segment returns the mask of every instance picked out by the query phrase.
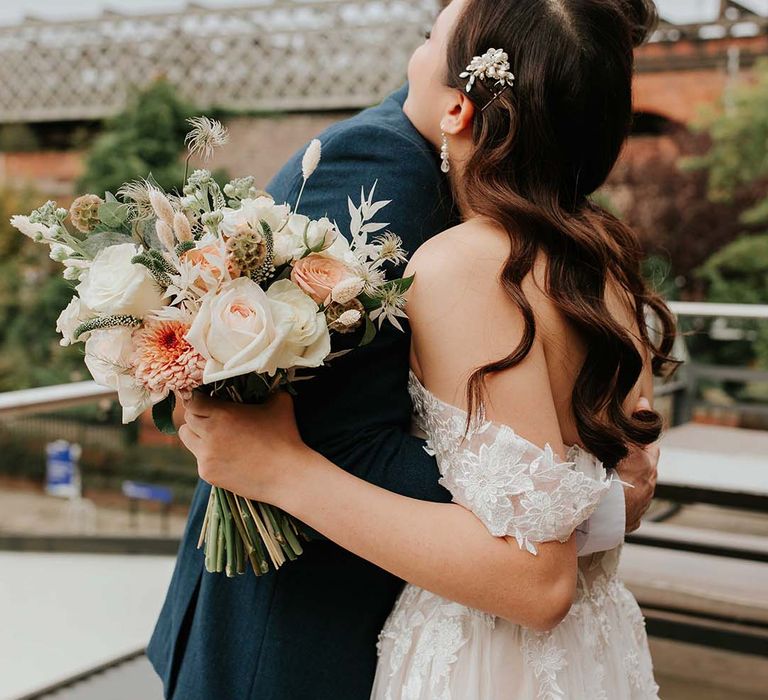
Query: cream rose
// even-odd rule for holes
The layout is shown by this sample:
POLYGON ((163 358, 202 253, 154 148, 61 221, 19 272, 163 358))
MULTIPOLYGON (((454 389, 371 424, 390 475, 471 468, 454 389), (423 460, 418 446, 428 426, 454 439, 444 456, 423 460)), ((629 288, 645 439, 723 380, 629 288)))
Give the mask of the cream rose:
POLYGON ((319 304, 327 304, 330 299, 333 289, 343 281, 353 276, 352 272, 344 263, 337 259, 323 254, 312 254, 295 262, 291 274, 291 280, 319 304))
POLYGON ((272 198, 264 196, 253 199, 243 199, 240 209, 222 208, 223 218, 219 226, 219 232, 227 237, 233 237, 241 226, 248 226, 261 232, 260 222, 265 221, 270 227, 273 232, 277 231, 284 223, 290 212, 290 208, 286 205, 276 205, 272 198))
POLYGON ((86 275, 76 289, 80 298, 85 305, 96 313, 112 315, 119 314, 128 314, 141 319, 151 311, 160 309, 164 306, 163 299, 155 281, 145 266, 131 263, 132 258, 140 252, 139 248, 130 242, 105 248, 97 254, 86 275))
POLYGON ((319 367, 331 351, 330 337, 324 313, 318 311, 318 305, 290 280, 280 280, 272 285, 267 291, 267 295, 271 301, 283 304, 289 308, 292 316, 292 325, 277 361, 279 368, 288 369, 294 367, 319 367))
POLYGON ((274 262, 276 266, 280 266, 290 262, 301 257, 307 249, 304 243, 304 233, 310 221, 306 216, 294 214, 290 216, 286 225, 280 230, 274 230, 274 262))
POLYGON ((293 323, 293 314, 289 305, 271 302, 264 291, 249 278, 239 278, 225 283, 216 293, 204 297, 202 305, 186 337, 190 344, 207 360, 203 378, 206 384, 253 372, 274 375, 278 368, 278 360, 293 323))
POLYGON ((56 330, 63 336, 60 341, 60 345, 67 346, 86 339, 87 334, 77 339, 74 336, 75 330, 83 323, 93 317, 92 313, 81 301, 76 295, 61 313, 56 323, 56 330))
POLYGON ((85 344, 85 363, 97 384, 116 390, 122 409, 122 422, 126 424, 132 422, 153 405, 163 399, 162 394, 153 394, 137 381, 134 375, 134 354, 135 350, 131 330, 126 327, 93 331, 85 344))

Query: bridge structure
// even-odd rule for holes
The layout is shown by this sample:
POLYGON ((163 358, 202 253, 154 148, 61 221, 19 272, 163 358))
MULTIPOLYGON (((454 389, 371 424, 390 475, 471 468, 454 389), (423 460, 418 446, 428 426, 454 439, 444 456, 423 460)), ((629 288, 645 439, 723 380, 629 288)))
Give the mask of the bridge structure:
MULTIPOLYGON (((0 124, 93 120, 108 117, 120 111, 132 89, 163 75, 200 109, 220 108, 249 112, 307 112, 360 108, 375 103, 403 82, 407 60, 440 6, 440 0, 254 0, 252 5, 214 8, 191 4, 181 11, 137 15, 108 12, 88 20, 50 21, 29 17, 17 25, 0 27, 0 124)), ((699 104, 717 102, 742 72, 768 53, 768 13, 724 0, 718 17, 697 24, 679 25, 663 19, 650 43, 639 51, 635 110, 686 125, 695 118, 699 104)))

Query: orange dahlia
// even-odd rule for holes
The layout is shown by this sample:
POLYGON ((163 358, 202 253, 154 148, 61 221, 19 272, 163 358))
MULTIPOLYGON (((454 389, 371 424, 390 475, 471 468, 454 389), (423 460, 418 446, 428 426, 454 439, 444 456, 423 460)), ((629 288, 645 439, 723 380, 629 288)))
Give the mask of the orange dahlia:
POLYGON ((159 392, 174 391, 185 397, 203 383, 203 372, 206 361, 185 338, 190 326, 182 321, 149 321, 135 335, 136 359, 136 376, 150 391, 159 392))

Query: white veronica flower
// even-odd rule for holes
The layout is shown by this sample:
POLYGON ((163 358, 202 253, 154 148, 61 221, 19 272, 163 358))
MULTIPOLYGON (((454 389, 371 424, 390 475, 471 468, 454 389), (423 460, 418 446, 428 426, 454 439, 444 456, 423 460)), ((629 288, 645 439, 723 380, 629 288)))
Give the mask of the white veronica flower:
POLYGON ((11 225, 23 234, 36 242, 43 242, 41 241, 53 242, 56 237, 56 227, 48 226, 41 223, 31 223, 29 216, 14 215, 10 220, 11 225))

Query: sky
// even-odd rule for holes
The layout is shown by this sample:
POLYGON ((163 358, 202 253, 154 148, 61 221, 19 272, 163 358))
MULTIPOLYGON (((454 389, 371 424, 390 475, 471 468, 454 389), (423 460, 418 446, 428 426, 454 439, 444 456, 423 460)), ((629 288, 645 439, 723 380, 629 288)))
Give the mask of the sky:
MULTIPOLYGON (((185 0, 0 0, 0 24, 13 24, 21 20, 26 13, 48 19, 63 18, 69 19, 91 17, 98 14, 105 9, 111 9, 119 12, 134 13, 180 9, 186 5, 185 0)), ((663 17, 675 22, 684 22, 705 21, 715 16, 719 5, 719 0, 656 0, 663 17)), ((227 6, 256 4, 251 0, 197 0, 196 4, 210 6, 227 6)), ((743 5, 768 14, 768 0, 740 0, 743 5)))

